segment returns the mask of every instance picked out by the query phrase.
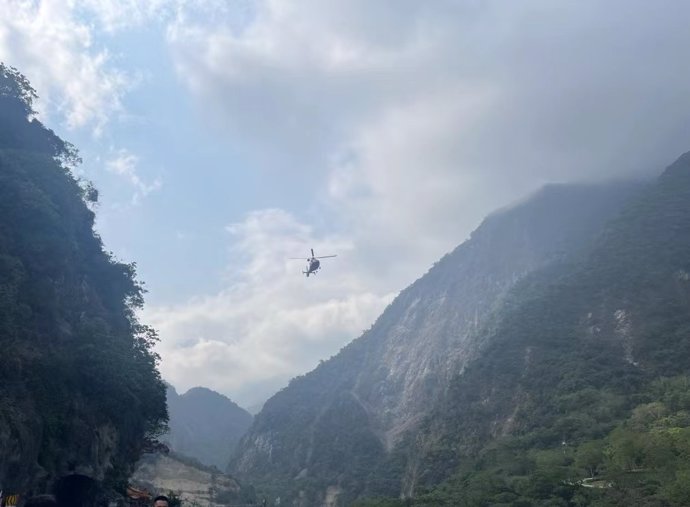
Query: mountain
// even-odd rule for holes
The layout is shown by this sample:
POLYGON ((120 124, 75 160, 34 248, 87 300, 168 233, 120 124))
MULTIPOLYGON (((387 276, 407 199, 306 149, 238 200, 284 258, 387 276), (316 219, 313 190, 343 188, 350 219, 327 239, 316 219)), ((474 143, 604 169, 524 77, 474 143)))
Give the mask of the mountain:
POLYGON ((405 481, 410 492, 433 488, 418 497, 413 505, 622 505, 673 506, 687 505, 690 464, 690 252, 690 152, 679 158, 617 218, 610 222, 587 254, 576 261, 533 273, 516 285, 494 326, 484 332, 489 344, 463 373, 455 377, 408 452, 405 481), (456 474, 440 486, 436 484, 454 469, 456 474))
POLYGON ((490 345, 489 332, 509 300, 510 292, 531 273, 561 264, 589 249, 607 222, 618 214, 626 202, 643 190, 644 184, 614 183, 605 185, 556 185, 547 187, 527 201, 489 216, 467 241, 436 263, 425 275, 400 293, 369 330, 309 374, 297 378, 268 401, 241 442, 231 464, 232 472, 283 498, 299 498, 300 505, 348 505, 357 497, 373 494, 397 495, 418 482, 403 479, 413 464, 407 453, 414 451, 414 436, 425 422, 426 415, 444 399, 450 383, 490 345))
POLYGON ((169 433, 162 438, 177 452, 197 459, 202 463, 223 470, 227 467, 230 457, 241 437, 246 433, 252 422, 252 415, 224 396, 207 388, 199 387, 191 389, 182 395, 178 394, 172 386, 168 386, 167 397, 169 416, 169 433))
POLYGON ((124 484, 139 456, 166 422, 165 387, 156 368, 155 333, 137 321, 136 310, 143 305, 143 291, 135 276, 135 266, 116 261, 105 250, 94 228, 93 206, 98 194, 89 184, 77 180, 69 169, 79 161, 76 150, 35 118, 32 104, 37 94, 19 72, 0 63, 0 357, 0 487, 6 495, 58 491, 69 505, 81 505, 80 495, 107 496, 111 493, 124 493, 124 484))

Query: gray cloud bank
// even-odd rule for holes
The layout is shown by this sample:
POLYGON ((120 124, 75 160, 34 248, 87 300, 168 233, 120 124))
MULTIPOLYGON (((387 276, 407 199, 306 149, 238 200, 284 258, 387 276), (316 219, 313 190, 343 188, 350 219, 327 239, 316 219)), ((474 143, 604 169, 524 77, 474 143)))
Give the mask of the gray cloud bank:
MULTIPOLYGON (((241 30, 197 24, 176 25, 168 33, 179 74, 229 141, 246 154, 269 179, 286 183, 286 174, 315 182, 309 189, 322 195, 318 205, 339 225, 338 240, 349 244, 351 291, 339 293, 338 302, 357 304, 358 290, 380 296, 379 309, 390 292, 400 290, 467 235, 486 214, 549 182, 594 180, 650 174, 690 147, 690 4, 686 2, 610 1, 405 1, 371 2, 363 0, 324 1, 258 1, 252 22, 241 30)), ((298 325, 292 333, 279 326, 273 332, 292 337, 289 354, 307 356, 314 365, 317 351, 298 325)), ((323 339, 336 331, 322 326, 317 333, 323 339)), ((302 302, 315 313, 322 314, 317 302, 302 302)), ((268 285, 257 283, 251 291, 268 291, 268 285)), ((346 333, 331 343, 355 337, 346 333)), ((297 287, 292 299, 304 299, 297 287)), ((285 370, 301 373, 294 365, 285 370)))

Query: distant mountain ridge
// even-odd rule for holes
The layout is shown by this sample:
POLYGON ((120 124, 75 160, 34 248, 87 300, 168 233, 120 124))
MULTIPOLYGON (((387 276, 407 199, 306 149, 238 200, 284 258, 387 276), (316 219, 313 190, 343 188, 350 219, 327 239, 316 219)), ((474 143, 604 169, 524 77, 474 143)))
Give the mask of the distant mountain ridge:
POLYGON ((216 467, 220 470, 225 470, 234 448, 250 426, 253 418, 248 412, 223 395, 204 387, 195 387, 180 396, 172 386, 168 385, 167 394, 169 417, 169 432, 162 438, 177 452, 197 459, 203 464, 216 467))
POLYGON ((269 400, 238 447, 230 468, 238 476, 300 499, 300 505, 320 505, 328 498, 339 498, 337 505, 349 505, 355 498, 370 494, 400 495, 401 477, 409 463, 404 439, 414 434, 457 375, 486 348, 485 330, 502 308, 506 296, 527 274, 564 261, 592 244, 606 222, 616 215, 628 200, 639 193, 646 185, 635 183, 615 183, 603 185, 556 185, 547 187, 525 202, 489 216, 467 241, 436 263, 428 273, 400 293, 371 329, 307 375, 294 379, 290 385, 269 400))

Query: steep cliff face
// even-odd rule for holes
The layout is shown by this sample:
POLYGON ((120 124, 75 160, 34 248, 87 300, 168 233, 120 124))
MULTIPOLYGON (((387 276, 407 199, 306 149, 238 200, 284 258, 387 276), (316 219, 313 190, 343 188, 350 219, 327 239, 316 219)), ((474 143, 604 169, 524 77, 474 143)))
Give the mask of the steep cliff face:
POLYGON ((463 370, 482 345, 482 336, 476 332, 485 326, 488 316, 499 312, 505 294, 527 274, 585 249, 604 224, 639 187, 633 183, 607 186, 552 186, 544 189, 524 204, 489 217, 467 242, 442 259, 422 278, 403 292, 377 325, 370 340, 376 344, 375 349, 368 354, 357 378, 356 391, 381 417, 381 424, 386 430, 387 449, 391 449, 401 435, 431 408, 452 377, 463 370))
POLYGON ((690 154, 684 154, 607 226, 590 250, 576 262, 567 262, 534 272, 520 281, 506 298, 499 322, 483 331, 488 344, 462 374, 455 377, 427 420, 408 455, 403 492, 413 496, 421 484, 429 488, 462 463, 464 469, 447 487, 418 505, 492 505, 497 503, 570 505, 578 494, 580 504, 591 505, 595 498, 563 486, 569 474, 578 473, 573 461, 593 448, 608 449, 593 458, 618 476, 609 480, 596 505, 681 505, 688 499, 668 484, 678 470, 688 469, 687 454, 670 444, 663 447, 654 441, 656 435, 667 443, 687 432, 690 422, 684 415, 660 419, 673 411, 687 415, 685 399, 690 362, 690 154), (644 422, 640 414, 652 407, 659 412, 655 425, 644 422), (666 396, 674 382, 681 386, 671 403, 666 396), (550 471, 534 456, 551 459, 550 471), (636 442, 635 438, 646 438, 644 445, 636 442))
MULTIPOLYGON (((488 217, 470 239, 439 261, 428 273, 402 292, 384 312, 371 329, 311 373, 293 380, 289 386, 268 401, 239 447, 231 469, 241 476, 255 480, 283 478, 281 489, 301 492, 303 505, 319 505, 328 486, 338 487, 354 496, 365 490, 372 471, 386 463, 390 453, 407 433, 413 432, 428 410, 432 408, 453 377, 462 371, 484 346, 482 330, 500 308, 507 292, 530 272, 566 258, 570 253, 583 249, 640 186, 633 184, 613 184, 601 186, 554 186, 546 188, 526 202, 488 217)), ((384 478, 378 489, 396 489, 400 483, 384 478)))
POLYGON ((169 433, 162 437, 176 452, 198 459, 202 464, 215 466, 220 470, 226 470, 230 457, 241 437, 246 433, 252 422, 252 416, 226 397, 209 389, 200 387, 194 388, 180 396, 170 385, 167 392, 169 416, 169 433))
POLYGON ((142 304, 142 290, 135 279, 134 266, 116 262, 107 254, 93 229, 94 214, 88 206, 95 201, 96 191, 76 180, 64 163, 77 161, 76 151, 31 116, 31 104, 36 95, 21 74, 0 64, 0 357, 0 490, 24 494, 48 491, 67 475, 86 477, 109 488, 119 489, 149 437, 155 433, 166 418, 164 386, 156 369, 156 357, 152 350, 155 334, 137 321, 134 310, 142 304))

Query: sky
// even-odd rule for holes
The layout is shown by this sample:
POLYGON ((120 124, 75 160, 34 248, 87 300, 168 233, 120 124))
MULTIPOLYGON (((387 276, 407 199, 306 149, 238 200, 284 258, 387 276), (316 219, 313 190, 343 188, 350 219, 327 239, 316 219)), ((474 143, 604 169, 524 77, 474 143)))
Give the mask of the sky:
POLYGON ((220 392, 246 408, 256 407, 298 375, 306 373, 369 328, 398 293, 469 236, 488 213, 523 198, 547 183, 606 180, 656 174, 690 147, 690 3, 683 0, 523 0, 516 2, 497 0, 0 0, 0 60, 25 74, 39 94, 39 119, 80 150, 83 160, 75 174, 94 183, 100 193, 96 227, 106 247, 119 260, 135 263, 148 291, 141 319, 158 330, 161 375, 181 392, 200 384, 220 392), (300 273, 310 249, 328 256, 318 276, 306 278, 300 273))

